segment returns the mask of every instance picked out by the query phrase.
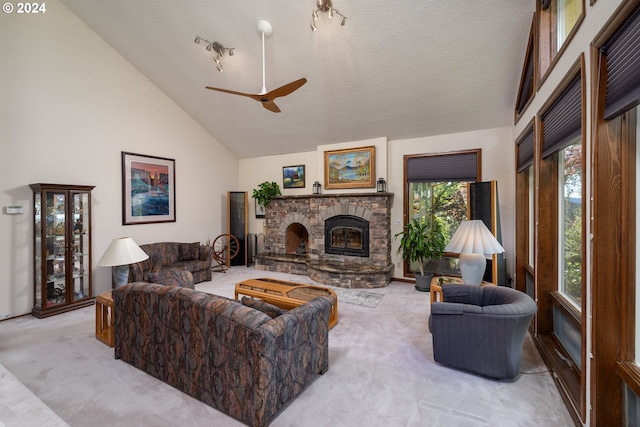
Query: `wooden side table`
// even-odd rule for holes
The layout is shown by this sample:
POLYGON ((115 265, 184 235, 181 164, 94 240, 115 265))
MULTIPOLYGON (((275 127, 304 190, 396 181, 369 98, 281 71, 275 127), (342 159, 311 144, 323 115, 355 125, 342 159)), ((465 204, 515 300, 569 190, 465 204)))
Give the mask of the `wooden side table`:
MULTIPOLYGON (((437 301, 442 301, 443 299, 442 289, 441 284, 463 284, 463 281, 461 277, 449 276, 436 276, 438 277, 433 277, 430 286, 430 300, 431 304, 437 301)), ((494 283, 483 281, 479 286, 496 286, 494 283)))
POLYGON ((97 296, 95 301, 96 311, 96 338, 110 347, 114 347, 115 342, 114 337, 114 304, 112 296, 112 290, 108 290, 97 296))

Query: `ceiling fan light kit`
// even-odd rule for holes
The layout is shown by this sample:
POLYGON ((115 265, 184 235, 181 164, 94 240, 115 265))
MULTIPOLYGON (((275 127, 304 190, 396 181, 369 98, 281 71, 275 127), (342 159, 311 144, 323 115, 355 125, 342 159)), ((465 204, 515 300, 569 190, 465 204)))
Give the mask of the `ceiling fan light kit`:
POLYGON ((229 48, 225 47, 222 43, 215 41, 211 42, 197 35, 194 41, 196 44, 205 43, 205 49, 209 52, 215 52, 216 54, 213 58, 217 65, 216 67, 220 73, 224 70, 221 62, 221 59, 226 52, 230 56, 234 55, 234 48, 229 48))
POLYGON ((316 20, 317 21, 319 17, 318 12, 323 12, 327 13, 329 18, 333 18, 334 14, 340 16, 341 20, 340 25, 343 26, 346 24, 346 17, 336 9, 333 6, 331 0, 317 0, 317 9, 312 12, 312 20, 310 24, 312 32, 317 30, 316 20))
MULTIPOLYGON (((268 21, 260 20, 257 25, 258 31, 262 39, 262 90, 257 94, 251 94, 214 87, 206 86, 206 89, 237 95, 248 97, 261 102, 264 108, 268 110, 276 113, 281 111, 275 103, 274 100, 279 97, 285 96, 295 91, 307 82, 307 78, 302 78, 287 84, 271 91, 267 92, 266 87, 265 56, 265 37, 272 35, 272 26, 268 21)), ((215 45, 211 47, 215 50, 215 45)))

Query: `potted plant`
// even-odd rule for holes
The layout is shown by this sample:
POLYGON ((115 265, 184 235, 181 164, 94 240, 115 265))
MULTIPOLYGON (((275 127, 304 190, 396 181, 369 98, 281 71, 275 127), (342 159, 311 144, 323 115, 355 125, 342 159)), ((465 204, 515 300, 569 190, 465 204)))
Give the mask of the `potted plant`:
POLYGON ((433 260, 440 259, 443 254, 445 246, 445 238, 437 221, 435 220, 430 223, 426 222, 422 222, 417 219, 415 219, 406 224, 403 231, 394 235, 394 240, 401 236, 400 245, 400 249, 403 259, 410 262, 417 262, 419 267, 419 273, 415 272, 417 290, 426 292, 430 290, 430 283, 434 273, 425 274, 424 265, 428 260, 433 260))
POLYGON ((266 181, 260 184, 259 184, 258 188, 253 190, 252 196, 261 206, 266 207, 270 202, 271 198, 282 194, 281 193, 279 186, 276 182, 270 182, 266 181))

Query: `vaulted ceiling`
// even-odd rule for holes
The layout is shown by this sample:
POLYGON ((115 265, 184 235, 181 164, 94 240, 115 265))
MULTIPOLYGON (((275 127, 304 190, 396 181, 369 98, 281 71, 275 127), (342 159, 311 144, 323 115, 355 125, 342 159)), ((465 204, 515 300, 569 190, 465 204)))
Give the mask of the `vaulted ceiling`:
POLYGON ((319 13, 316 32, 311 31, 310 24, 316 0, 280 1, 249 0, 235 1, 209 0, 61 0, 67 7, 239 158, 245 158, 314 150, 320 145, 382 137, 395 140, 513 125, 513 112, 535 0, 385 1, 333 0, 333 6, 348 19, 342 27, 338 16, 330 20, 327 13, 319 13), (275 100, 282 112, 273 114, 251 98, 206 90, 205 85, 256 94, 262 89, 262 44, 256 23, 266 19, 273 27, 272 35, 266 38, 266 87, 268 91, 304 77, 309 81, 290 95, 275 100), (211 52, 194 42, 196 36, 234 48, 234 56, 222 56, 223 72, 218 72, 211 52))

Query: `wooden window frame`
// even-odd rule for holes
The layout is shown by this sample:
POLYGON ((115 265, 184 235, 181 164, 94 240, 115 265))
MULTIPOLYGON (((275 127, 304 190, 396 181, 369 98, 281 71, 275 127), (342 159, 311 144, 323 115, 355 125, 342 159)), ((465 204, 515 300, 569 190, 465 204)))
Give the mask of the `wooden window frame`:
POLYGON ((591 48, 592 102, 591 114, 593 126, 591 144, 594 159, 593 204, 591 229, 593 236, 592 313, 592 345, 591 384, 590 391, 593 410, 590 415, 590 425, 614 423, 624 425, 626 415, 623 383, 640 397, 640 367, 635 361, 635 336, 636 324, 635 307, 637 303, 635 266, 637 254, 636 241, 636 168, 637 120, 637 116, 629 112, 605 121, 606 77, 604 58, 600 53, 603 46, 640 4, 640 0, 630 0, 621 4, 593 40, 591 48))
MULTIPOLYGON (((582 300, 580 311, 558 291, 559 264, 558 231, 559 211, 558 205, 559 195, 559 152, 542 159, 544 126, 542 119, 548 110, 564 92, 577 75, 581 76, 580 81, 582 101, 581 142, 583 151, 582 170, 586 172, 586 162, 585 89, 584 54, 581 54, 537 115, 537 175, 538 189, 536 210, 539 230, 552 230, 549 232, 537 234, 537 251, 546 255, 536 259, 535 274, 536 292, 538 305, 537 324, 537 333, 534 340, 545 362, 554 373, 554 379, 567 406, 573 409, 569 412, 577 423, 583 423, 586 417, 587 356, 586 339, 587 311, 586 275, 585 264, 582 264, 582 300), (554 307, 562 310, 566 318, 578 322, 581 333, 581 369, 564 361, 570 357, 554 333, 554 307)), ((587 241, 586 237, 587 221, 583 219, 586 214, 586 177, 583 172, 582 201, 583 220, 582 225, 583 244, 582 249, 582 260, 586 259, 587 241)))
MULTIPOLYGON (((409 183, 407 173, 407 164, 410 159, 422 157, 441 156, 451 156, 475 153, 476 155, 476 182, 482 182, 482 149, 470 149, 468 150, 461 150, 449 152, 429 153, 405 155, 403 161, 403 181, 404 185, 403 200, 403 216, 404 220, 403 224, 407 223, 410 217, 409 201, 407 197, 409 192, 409 183)), ((413 277, 413 273, 410 270, 410 264, 407 260, 403 260, 403 278, 398 280, 409 282, 414 282, 408 278, 413 277)), ((445 253, 444 256, 457 256, 457 254, 445 253)))
MULTIPOLYGON (((546 11, 542 9, 542 5, 540 1, 536 1, 536 16, 538 17, 537 58, 537 67, 538 88, 542 86, 544 82, 551 72, 573 38, 584 20, 585 14, 585 1, 581 0, 582 6, 582 12, 560 48, 556 52, 554 42, 557 36, 557 18, 556 14, 552 12, 553 7, 549 7, 546 11)), ((554 3, 558 0, 550 0, 554 3)))

